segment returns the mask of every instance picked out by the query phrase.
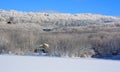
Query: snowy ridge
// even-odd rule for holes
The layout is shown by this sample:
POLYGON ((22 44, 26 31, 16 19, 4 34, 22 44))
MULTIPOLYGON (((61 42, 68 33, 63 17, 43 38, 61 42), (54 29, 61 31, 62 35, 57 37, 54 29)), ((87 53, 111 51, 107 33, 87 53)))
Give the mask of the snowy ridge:
POLYGON ((97 24, 95 25, 110 23, 117 23, 119 22, 120 24, 120 18, 111 16, 107 16, 96 14, 89 14, 91 13, 85 14, 71 14, 67 13, 69 14, 59 13, 54 13, 38 12, 20 12, 12 10, 7 11, 3 10, 0 10, 0 21, 2 22, 6 22, 11 20, 14 23, 31 23, 43 25, 50 25, 55 26, 53 25, 62 26, 60 25, 67 26, 78 26, 92 24, 97 24))
POLYGON ((120 61, 105 60, 91 59, 83 59, 77 58, 73 59, 69 58, 47 57, 43 57, 27 56, 14 56, 0 55, 0 66, 1 64, 0 71, 3 72, 120 72, 120 68, 119 70, 120 65, 120 61))

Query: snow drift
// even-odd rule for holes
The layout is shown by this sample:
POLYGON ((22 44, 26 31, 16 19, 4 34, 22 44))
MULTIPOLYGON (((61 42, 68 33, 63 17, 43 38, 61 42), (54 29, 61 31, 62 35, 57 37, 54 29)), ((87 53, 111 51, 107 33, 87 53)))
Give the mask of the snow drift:
POLYGON ((120 61, 103 60, 93 59, 88 59, 74 58, 76 59, 65 58, 49 57, 37 57, 33 56, 35 57, 29 56, 14 56, 0 55, 0 71, 3 72, 120 72, 120 68, 119 70, 120 65, 120 61))

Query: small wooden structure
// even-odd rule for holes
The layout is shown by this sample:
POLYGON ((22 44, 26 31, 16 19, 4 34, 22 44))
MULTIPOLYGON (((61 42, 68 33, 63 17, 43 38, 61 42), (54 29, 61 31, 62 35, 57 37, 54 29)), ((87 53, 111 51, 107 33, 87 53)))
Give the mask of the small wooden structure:
POLYGON ((48 53, 48 51, 49 45, 46 43, 44 43, 42 44, 33 51, 36 53, 48 53))

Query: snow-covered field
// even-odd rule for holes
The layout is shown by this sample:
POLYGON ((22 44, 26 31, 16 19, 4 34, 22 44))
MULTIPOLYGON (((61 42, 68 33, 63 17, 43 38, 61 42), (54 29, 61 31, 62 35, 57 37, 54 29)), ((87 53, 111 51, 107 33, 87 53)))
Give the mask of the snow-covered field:
POLYGON ((52 57, 36 56, 20 56, 4 55, 0 55, 0 72, 120 72, 120 61, 108 60, 94 59, 90 59, 74 58, 66 58, 52 57))

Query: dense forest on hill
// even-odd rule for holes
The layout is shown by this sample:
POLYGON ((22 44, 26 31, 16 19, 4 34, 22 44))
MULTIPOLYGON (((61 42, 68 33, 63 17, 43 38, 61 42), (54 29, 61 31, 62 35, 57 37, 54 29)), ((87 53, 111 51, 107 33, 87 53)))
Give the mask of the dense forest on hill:
POLYGON ((8 53, 10 52, 14 54, 18 54, 33 53, 35 48, 40 44, 43 43, 47 43, 50 45, 49 52, 50 55, 56 55, 72 57, 98 57, 115 56, 120 55, 120 18, 118 17, 108 16, 96 14, 68 14, 58 13, 30 12, 20 12, 12 10, 8 11, 0 10, 0 53, 8 53))

